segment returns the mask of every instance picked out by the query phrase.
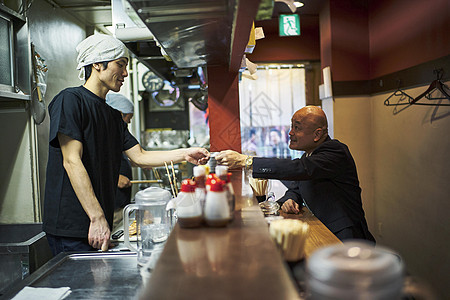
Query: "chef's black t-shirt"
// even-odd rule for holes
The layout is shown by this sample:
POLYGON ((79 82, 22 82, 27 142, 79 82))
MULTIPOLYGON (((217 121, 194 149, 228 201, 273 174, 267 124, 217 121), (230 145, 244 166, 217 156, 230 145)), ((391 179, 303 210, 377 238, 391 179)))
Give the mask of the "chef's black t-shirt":
POLYGON ((82 161, 90 178, 94 192, 103 210, 109 225, 112 229, 114 202, 118 181, 122 152, 129 149, 138 143, 128 130, 127 125, 123 120, 120 112, 107 105, 104 99, 97 96, 82 86, 64 89, 53 99, 48 108, 50 119, 49 148, 45 193, 43 223, 43 230, 52 235, 68 237, 87 238, 90 224, 90 220, 81 205, 73 189, 63 165, 62 155, 57 135, 61 133, 81 142, 83 146, 82 161))

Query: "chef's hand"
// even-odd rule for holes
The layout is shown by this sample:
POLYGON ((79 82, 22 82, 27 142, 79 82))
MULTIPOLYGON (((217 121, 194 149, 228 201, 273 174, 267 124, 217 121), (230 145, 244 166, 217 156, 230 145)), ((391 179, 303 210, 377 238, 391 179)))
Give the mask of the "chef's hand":
POLYGON ((93 218, 90 223, 89 231, 88 236, 88 241, 91 246, 96 249, 101 249, 102 251, 106 251, 109 249, 110 237, 111 232, 108 224, 104 216, 97 218, 93 218))
POLYGON ((131 183, 129 178, 123 175, 119 175, 118 186, 118 188, 122 188, 120 189, 126 188, 131 186, 131 183))
POLYGON ((228 166, 229 169, 234 169, 241 168, 245 166, 245 161, 247 157, 247 155, 241 154, 235 151, 231 150, 226 150, 219 152, 215 157, 217 164, 222 165, 228 166))
POLYGON ((282 208, 283 212, 287 213, 291 213, 298 214, 300 213, 300 208, 299 204, 294 201, 295 200, 289 199, 288 200, 284 202, 281 208, 282 208))
POLYGON ((196 165, 203 165, 207 163, 210 157, 210 155, 209 151, 203 148, 193 147, 192 148, 188 148, 186 153, 185 156, 185 160, 196 165))

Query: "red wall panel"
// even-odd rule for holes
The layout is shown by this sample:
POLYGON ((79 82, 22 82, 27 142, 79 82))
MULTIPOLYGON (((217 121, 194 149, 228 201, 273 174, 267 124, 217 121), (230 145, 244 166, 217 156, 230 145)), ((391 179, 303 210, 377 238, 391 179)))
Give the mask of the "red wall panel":
POLYGON ((294 37, 279 37, 278 18, 270 20, 255 22, 255 27, 263 27, 265 38, 256 41, 256 46, 252 54, 247 56, 252 62, 282 62, 315 61, 320 60, 319 26, 319 20, 318 16, 300 16, 301 35, 294 37))
POLYGON ((429 61, 446 56, 450 54, 450 0, 397 0, 393 1, 383 0, 370 2, 369 27, 369 32, 371 67, 370 77, 375 78, 414 66, 429 61))
POLYGON ((217 67, 207 67, 208 79, 208 100, 209 114, 210 136, 210 150, 214 152, 229 149, 241 152, 240 120, 239 103, 238 72, 232 73, 228 72, 228 68, 219 66, 217 67))

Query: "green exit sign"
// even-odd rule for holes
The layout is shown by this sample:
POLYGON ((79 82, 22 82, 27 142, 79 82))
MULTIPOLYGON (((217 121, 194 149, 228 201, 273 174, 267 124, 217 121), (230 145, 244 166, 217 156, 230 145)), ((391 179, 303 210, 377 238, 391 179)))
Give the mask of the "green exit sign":
POLYGON ((296 36, 300 35, 300 20, 298 15, 296 14, 293 14, 289 15, 280 15, 279 18, 279 35, 282 36, 296 36))

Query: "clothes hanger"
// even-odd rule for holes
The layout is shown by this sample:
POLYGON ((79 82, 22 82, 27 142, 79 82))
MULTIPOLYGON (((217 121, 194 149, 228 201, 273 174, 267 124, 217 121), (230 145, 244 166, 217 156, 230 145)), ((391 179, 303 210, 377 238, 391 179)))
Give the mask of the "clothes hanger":
POLYGON ((449 90, 441 81, 443 73, 443 72, 444 71, 441 69, 437 70, 432 71, 437 74, 437 79, 432 82, 426 91, 421 94, 412 100, 410 104, 413 105, 418 105, 441 106, 450 106, 450 104, 440 103, 417 103, 420 99, 425 98, 424 97, 430 100, 440 100, 445 99, 450 100, 450 96, 447 90, 449 90), (439 91, 443 96, 444 97, 432 97, 431 95, 435 90, 439 91))
POLYGON ((398 86, 396 91, 392 94, 384 101, 384 105, 387 106, 393 106, 406 105, 410 105, 411 101, 415 100, 411 97, 411 96, 407 94, 402 90, 400 88, 401 80, 398 80, 398 86), (390 101, 389 100, 393 97, 400 97, 400 98, 397 103, 390 103, 390 101), (405 100, 407 100, 407 102, 401 102, 405 100))

